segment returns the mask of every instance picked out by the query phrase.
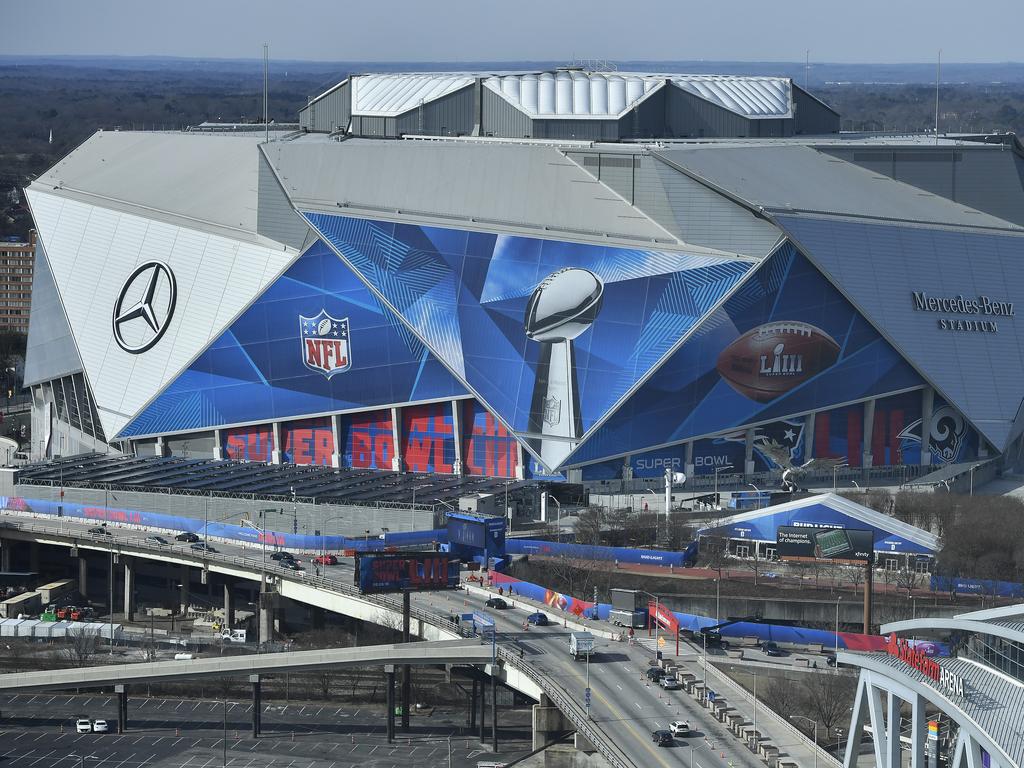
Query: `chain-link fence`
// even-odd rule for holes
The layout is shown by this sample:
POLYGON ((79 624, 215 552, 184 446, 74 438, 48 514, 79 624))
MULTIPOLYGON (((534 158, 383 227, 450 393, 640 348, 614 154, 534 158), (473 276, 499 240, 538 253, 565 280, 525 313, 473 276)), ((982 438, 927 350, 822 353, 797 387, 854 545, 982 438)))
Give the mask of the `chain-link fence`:
MULTIPOLYGON (((102 508, 135 510, 186 517, 206 522, 240 525, 246 520, 261 529, 283 533, 314 535, 341 535, 351 537, 376 536, 382 533, 433 529, 441 525, 430 507, 411 508, 391 505, 378 507, 351 505, 315 504, 304 501, 279 500, 275 501, 255 497, 177 494, 166 491, 139 491, 100 487, 84 488, 64 487, 63 502, 84 504, 102 508)), ((13 495, 59 503, 61 489, 57 484, 18 483, 13 489, 13 495)))

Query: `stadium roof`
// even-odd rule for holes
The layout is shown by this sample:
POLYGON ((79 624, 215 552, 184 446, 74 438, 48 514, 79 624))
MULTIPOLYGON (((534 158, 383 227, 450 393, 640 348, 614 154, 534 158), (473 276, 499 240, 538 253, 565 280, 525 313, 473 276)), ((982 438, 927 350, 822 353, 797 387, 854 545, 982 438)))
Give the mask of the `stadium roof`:
MULTIPOLYGON (((793 117, 793 82, 787 78, 604 71, 591 71, 580 68, 564 68, 544 71, 493 72, 367 73, 350 77, 353 115, 393 117, 453 93, 480 79, 489 89, 533 119, 614 119, 622 116, 649 96, 669 83, 726 110, 750 119, 793 117)), ((323 98, 345 82, 344 81, 312 100, 323 98)))
POLYGON ((897 552, 935 552, 939 547, 938 537, 931 533, 864 506, 837 494, 825 493, 719 519, 714 525, 699 530, 697 535, 723 535, 731 537, 741 537, 762 541, 774 541, 777 527, 781 525, 799 525, 811 527, 871 528, 875 533, 875 547, 885 544, 885 549, 897 552))
POLYGON ((760 209, 783 213, 801 212, 1020 231, 1024 229, 1007 221, 829 155, 809 144, 756 142, 746 145, 735 143, 673 145, 668 149, 655 150, 654 154, 665 162, 734 198, 760 209))

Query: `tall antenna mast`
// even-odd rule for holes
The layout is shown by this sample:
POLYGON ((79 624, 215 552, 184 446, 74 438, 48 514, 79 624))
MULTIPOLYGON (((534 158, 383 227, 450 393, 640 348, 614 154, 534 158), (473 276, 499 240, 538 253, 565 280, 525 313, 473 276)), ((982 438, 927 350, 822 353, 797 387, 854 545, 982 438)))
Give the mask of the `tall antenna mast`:
POLYGON ((269 47, 267 43, 263 43, 264 65, 263 101, 263 116, 265 128, 265 141, 269 144, 268 97, 268 67, 269 47))
POLYGON ((934 125, 935 135, 935 143, 938 144, 939 128, 939 94, 941 63, 941 48, 938 53, 936 75, 935 104, 935 121, 934 125))

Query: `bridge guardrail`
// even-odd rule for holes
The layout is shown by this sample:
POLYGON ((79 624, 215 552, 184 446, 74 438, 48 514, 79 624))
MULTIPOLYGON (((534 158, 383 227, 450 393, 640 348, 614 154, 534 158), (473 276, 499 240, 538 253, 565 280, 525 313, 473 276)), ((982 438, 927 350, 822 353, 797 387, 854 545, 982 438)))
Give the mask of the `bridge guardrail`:
MULTIPOLYGON (((194 559, 244 567, 250 570, 254 568, 280 578, 285 578, 339 592, 367 603, 401 613, 403 604, 399 600, 382 596, 369 596, 361 593, 355 585, 323 576, 293 571, 280 567, 274 561, 266 563, 261 561, 217 552, 213 553, 192 550, 189 545, 160 545, 147 541, 145 537, 100 534, 70 530, 56 532, 71 539, 130 546, 156 553, 172 553, 186 555, 194 559)), ((503 664, 514 667, 531 679, 552 701, 596 749, 616 768, 629 768, 633 765, 620 749, 586 718, 586 713, 566 691, 519 659, 508 649, 499 645, 496 652, 503 664)), ((411 606, 410 617, 423 621, 435 627, 466 637, 474 636, 461 627, 452 627, 445 617, 411 606)), ((0 522, 0 529, 5 528, 54 535, 52 527, 6 519, 0 522)))

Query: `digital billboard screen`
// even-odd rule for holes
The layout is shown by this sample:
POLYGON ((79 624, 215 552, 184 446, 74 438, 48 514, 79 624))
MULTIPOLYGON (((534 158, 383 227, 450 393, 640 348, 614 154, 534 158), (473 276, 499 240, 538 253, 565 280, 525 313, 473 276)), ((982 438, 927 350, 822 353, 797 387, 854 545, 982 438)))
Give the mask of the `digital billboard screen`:
POLYGON ((429 552, 417 553, 398 553, 378 554, 356 553, 355 583, 362 594, 452 589, 458 588, 461 562, 442 553, 429 552))
POLYGON ((777 556, 783 560, 819 560, 824 559, 858 563, 864 563, 873 561, 874 538, 872 532, 867 530, 802 526, 780 526, 777 530, 777 556))

